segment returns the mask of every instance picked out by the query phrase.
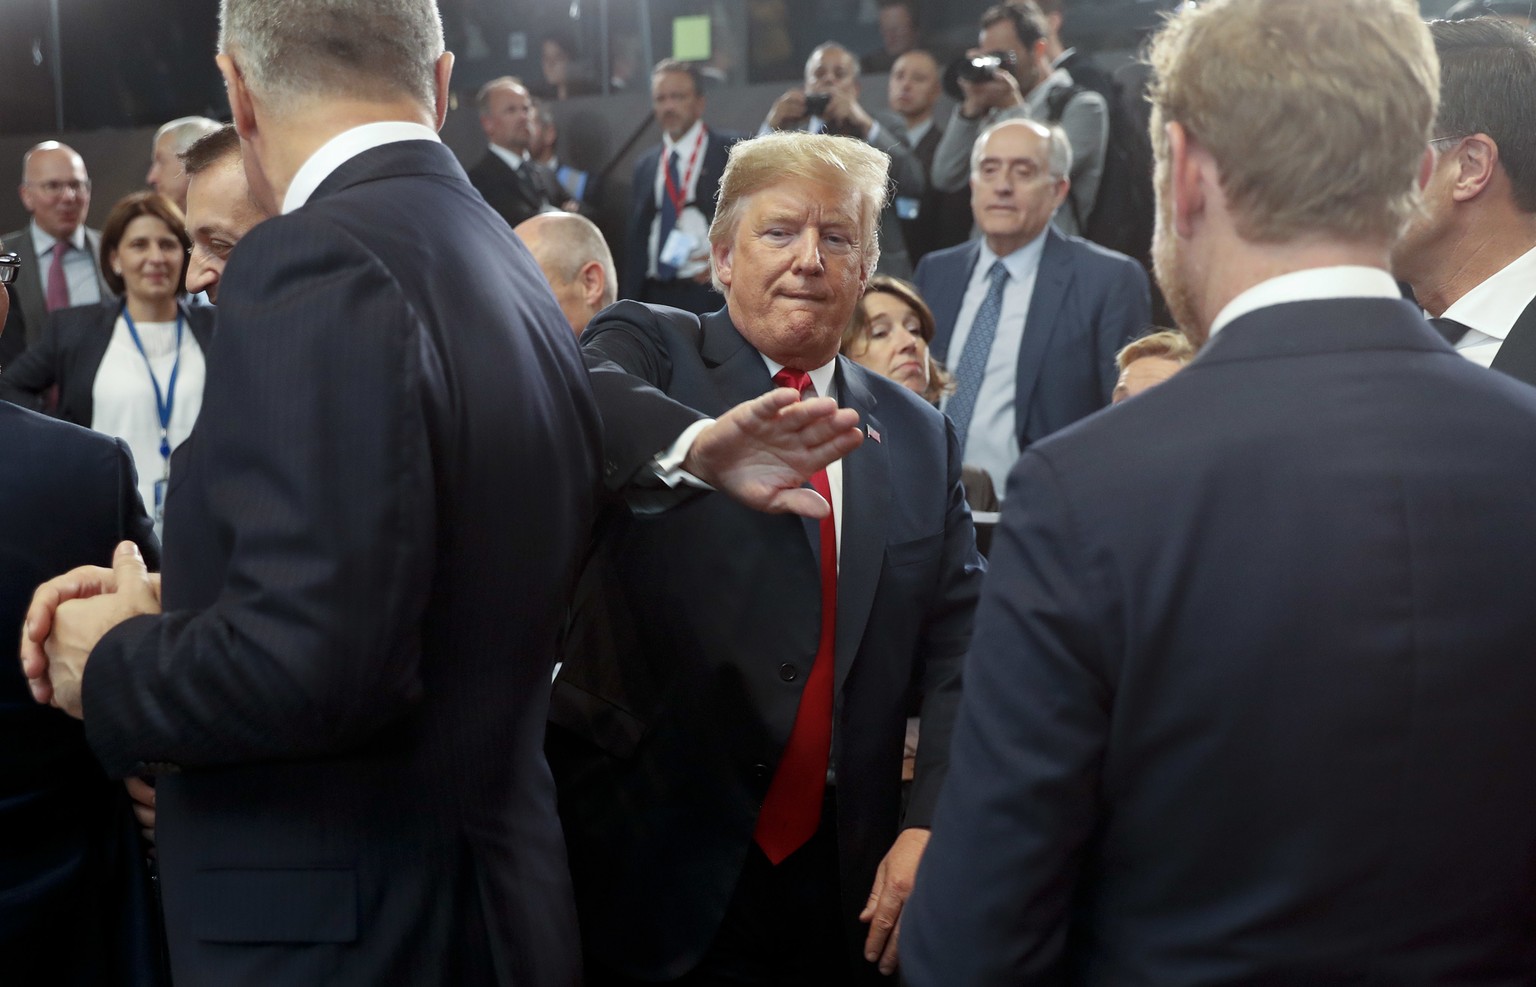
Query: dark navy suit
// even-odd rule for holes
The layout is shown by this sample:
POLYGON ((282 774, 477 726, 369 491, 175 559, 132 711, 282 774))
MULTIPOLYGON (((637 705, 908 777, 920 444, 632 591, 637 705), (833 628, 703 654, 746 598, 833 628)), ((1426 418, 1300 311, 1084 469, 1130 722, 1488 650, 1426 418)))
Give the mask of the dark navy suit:
MULTIPOLYGON (((0 667, 0 836, 6 847, 0 858, 0 977, 5 983, 136 987, 164 983, 163 948, 140 840, 122 782, 108 779, 91 753, 80 723, 33 700, 17 661, 13 656, 0 667)), ((131 455, 122 441, 0 402, 0 457, 7 466, 0 492, 0 638, 19 642, 23 617, 37 585, 79 565, 109 565, 117 542, 128 538, 138 543, 150 567, 158 569, 159 549, 138 495, 131 455)))
MULTIPOLYGON (((583 577, 552 707, 550 757, 558 780, 588 955, 607 970, 642 979, 675 979, 694 967, 714 939, 747 858, 757 815, 794 720, 820 630, 817 523, 796 516, 758 514, 719 494, 706 494, 661 515, 640 516, 618 505, 605 516, 592 562, 583 577)), ((847 942, 862 945, 864 927, 854 920, 902 823, 900 775, 909 688, 923 689, 923 736, 905 826, 925 826, 946 769, 948 735, 982 567, 963 493, 955 435, 934 409, 900 386, 838 357, 837 396, 875 434, 844 459, 837 608, 833 742, 838 873, 825 875, 840 895, 847 942)), ((722 310, 701 320, 678 310, 622 302, 597 317, 583 338, 605 423, 615 423, 605 455, 609 488, 620 489, 701 412, 714 416, 774 388, 766 364, 722 310)))
MULTIPOLYGON (((1122 346, 1148 329, 1150 317, 1150 290, 1145 271, 1132 259, 1048 227, 1017 361, 1015 417, 1020 449, 1107 405, 1118 375, 1114 357, 1122 346)), ((913 280, 936 318, 936 331, 930 348, 934 356, 953 370, 961 354, 948 352, 965 293, 981 250, 979 240, 925 255, 913 280)))
MULTIPOLYGON (((724 300, 707 282, 701 285, 690 282, 657 282, 648 280, 650 232, 657 212, 655 185, 664 145, 658 144, 636 160, 631 183, 631 208, 626 234, 624 261, 618 295, 625 299, 666 303, 704 314, 720 307, 724 300)), ((716 131, 706 126, 706 144, 698 165, 699 175, 691 205, 697 208, 708 222, 713 220, 720 178, 727 164, 729 147, 742 138, 740 134, 716 131)), ((686 169, 687 161, 679 163, 679 173, 686 169)))
POLYGON ((160 770, 158 819, 166 921, 175 978, 183 984, 574 984, 579 978, 574 909, 543 740, 556 637, 599 492, 599 424, 579 352, 537 266, 442 144, 421 140, 387 144, 356 155, 327 177, 303 208, 260 224, 237 246, 224 276, 202 414, 192 437, 178 449, 168 501, 162 615, 133 618, 111 631, 93 652, 83 680, 86 734, 109 773, 160 770))
POLYGON ((1536 983, 1536 777, 1528 756, 1536 747, 1536 546, 1536 391, 1457 357, 1406 301, 1353 299, 1273 305, 1235 319, 1174 379, 1029 448, 1014 469, 978 620, 946 787, 903 928, 902 968, 912 985, 1501 985, 1536 983))

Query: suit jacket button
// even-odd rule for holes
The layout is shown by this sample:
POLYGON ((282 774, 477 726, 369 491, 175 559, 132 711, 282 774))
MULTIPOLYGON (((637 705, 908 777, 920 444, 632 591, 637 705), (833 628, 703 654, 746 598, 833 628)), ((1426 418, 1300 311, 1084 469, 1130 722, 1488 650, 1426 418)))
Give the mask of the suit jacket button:
POLYGON ((792 663, 784 663, 779 666, 778 673, 782 681, 789 683, 794 682, 798 675, 798 669, 792 663))

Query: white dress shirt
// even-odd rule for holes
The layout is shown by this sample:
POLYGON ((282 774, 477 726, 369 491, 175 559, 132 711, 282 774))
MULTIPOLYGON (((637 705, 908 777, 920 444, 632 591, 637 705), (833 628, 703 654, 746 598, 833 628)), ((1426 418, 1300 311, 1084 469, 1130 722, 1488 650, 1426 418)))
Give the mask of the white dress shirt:
MULTIPOLYGON (((68 239, 73 248, 64 255, 64 270, 68 287, 70 307, 91 304, 101 300, 100 284, 97 276, 99 261, 89 249, 84 226, 80 225, 68 239)), ((46 297, 49 273, 58 241, 32 221, 29 225, 32 244, 39 264, 38 272, 46 297)))
MULTIPOLYGON (((1005 490, 1007 474, 1021 452, 1016 429, 1016 402, 1018 360, 1046 234, 1044 230, 1035 239, 1001 259, 981 240, 979 254, 968 284, 947 351, 947 367, 953 372, 958 368, 977 313, 988 291, 993 263, 1000 259, 1010 274, 1005 286, 998 326, 988 357, 962 454, 962 462, 986 469, 998 490, 1005 490)), ((949 405, 947 397, 940 408, 949 405)))
POLYGON ((1451 305, 1441 316, 1468 326, 1469 330, 1455 345, 1456 350, 1466 358, 1484 367, 1490 366, 1515 323, 1536 296, 1536 248, 1533 248, 1478 285, 1451 305))
MULTIPOLYGON (((166 394, 178 356, 175 321, 135 323, 144 348, 143 356, 129 334, 125 320, 119 315, 93 382, 91 429, 122 438, 130 448, 138 477, 138 488, 146 510, 155 515, 155 483, 168 478, 169 462, 160 455, 160 421, 155 389, 145 365, 146 356, 162 395, 166 394)), ((173 402, 167 437, 172 450, 181 444, 192 430, 201 408, 206 373, 204 355, 188 323, 183 322, 175 391, 167 398, 173 402)), ((158 516, 155 531, 161 534, 158 516)))
POLYGON ((336 169, 361 153, 386 144, 414 140, 425 140, 441 143, 438 134, 430 128, 420 124, 403 121, 387 121, 358 126, 339 134, 320 147, 295 173, 283 201, 281 212, 285 215, 303 206, 318 188, 336 169))
POLYGON ((654 182, 654 203, 657 211, 652 220, 647 247, 647 277, 657 278, 657 259, 662 247, 660 240, 661 210, 666 193, 667 156, 676 151, 678 157, 676 168, 682 186, 684 206, 679 212, 674 228, 692 238, 693 246, 688 261, 677 269, 677 279, 691 279, 709 269, 710 251, 708 240, 709 222, 697 205, 697 187, 707 149, 707 131, 701 120, 697 120, 676 142, 663 132, 662 153, 659 159, 654 182))
POLYGON ((1221 310, 1213 321, 1208 334, 1211 338, 1237 318, 1266 307, 1292 302, 1352 298, 1385 298, 1400 299, 1402 295, 1397 283, 1384 269, 1365 266, 1330 266, 1297 271, 1266 280, 1237 295, 1221 310))

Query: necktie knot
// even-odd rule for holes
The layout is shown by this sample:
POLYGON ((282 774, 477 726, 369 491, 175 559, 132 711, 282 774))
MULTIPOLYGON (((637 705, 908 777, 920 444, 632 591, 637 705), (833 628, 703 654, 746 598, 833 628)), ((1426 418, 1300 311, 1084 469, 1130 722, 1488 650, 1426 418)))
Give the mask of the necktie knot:
POLYGON ((810 375, 806 371, 785 367, 774 374, 773 380, 778 386, 793 388, 804 397, 806 391, 812 387, 810 375))
POLYGON ((1010 275, 1002 260, 996 260, 989 271, 989 289, 995 289, 1004 284, 1010 275))

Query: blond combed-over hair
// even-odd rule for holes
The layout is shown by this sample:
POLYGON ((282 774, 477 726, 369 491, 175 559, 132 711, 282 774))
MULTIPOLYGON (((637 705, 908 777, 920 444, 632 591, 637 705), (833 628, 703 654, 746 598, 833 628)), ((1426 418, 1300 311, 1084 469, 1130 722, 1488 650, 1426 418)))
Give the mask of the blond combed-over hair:
MULTIPOLYGON (((859 200, 857 246, 866 277, 874 271, 879 257, 878 221, 888 195, 890 156, 855 138, 786 131, 771 133, 733 144, 719 187, 717 209, 708 234, 712 247, 733 241, 746 198, 769 187, 796 180, 832 186, 859 200)), ((712 269, 712 281, 716 290, 724 293, 726 289, 712 269)))
POLYGON ((1161 188, 1169 152, 1165 126, 1174 121, 1214 157, 1239 236, 1256 243, 1283 243, 1308 235, 1336 235, 1342 238, 1396 238, 1418 207, 1417 178, 1438 102, 1438 64, 1428 30, 1411 0, 1213 0, 1171 17, 1152 43, 1151 126, 1161 188))

